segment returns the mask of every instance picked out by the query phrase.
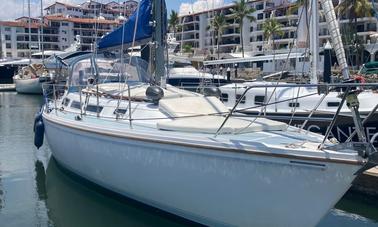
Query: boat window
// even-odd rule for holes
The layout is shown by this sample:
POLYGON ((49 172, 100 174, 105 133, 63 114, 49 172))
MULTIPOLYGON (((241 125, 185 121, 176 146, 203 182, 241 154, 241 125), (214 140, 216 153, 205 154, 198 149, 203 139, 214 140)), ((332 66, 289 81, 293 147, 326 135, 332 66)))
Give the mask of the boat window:
POLYGON ((340 104, 340 102, 328 102, 327 105, 329 107, 338 107, 340 104))
POLYGON ((80 109, 80 105, 81 107, 80 102, 74 101, 73 101, 71 104, 71 108, 80 109))
POLYGON ((87 105, 86 110, 86 111, 91 112, 97 113, 97 110, 99 114, 101 112, 103 108, 102 106, 92 105, 87 105))
POLYGON ((298 107, 301 105, 297 102, 290 102, 289 105, 289 107, 298 107))
POLYGON ((65 98, 62 103, 63 105, 67 107, 70 101, 70 99, 66 98, 65 98))
POLYGON ((222 93, 221 96, 221 101, 224 102, 228 102, 228 94, 226 93, 222 93))
POLYGON ((117 113, 120 114, 126 114, 127 113, 127 109, 115 109, 117 110, 113 110, 115 111, 112 113, 116 115, 117 113))
MULTIPOLYGON (((240 102, 240 104, 242 104, 246 103, 246 96, 244 96, 240 102)), ((237 94, 236 97, 236 102, 240 99, 242 95, 241 94, 237 94)))
POLYGON ((127 56, 123 59, 118 58, 114 56, 109 57, 101 56, 94 58, 94 64, 89 55, 89 57, 78 61, 73 65, 72 70, 72 74, 70 80, 70 84, 73 86, 81 85, 86 86, 89 78, 98 78, 98 83, 130 82, 130 83, 139 82, 151 82, 151 77, 147 70, 149 65, 145 61, 138 57, 131 57, 127 56))
POLYGON ((265 100, 265 96, 257 96, 256 94, 255 99, 254 101, 256 105, 260 105, 264 104, 265 100))

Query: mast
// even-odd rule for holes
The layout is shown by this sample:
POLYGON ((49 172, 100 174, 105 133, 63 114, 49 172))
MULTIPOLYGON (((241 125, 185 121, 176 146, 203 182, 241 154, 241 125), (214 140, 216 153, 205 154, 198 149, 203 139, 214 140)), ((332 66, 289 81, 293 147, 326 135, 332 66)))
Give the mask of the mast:
POLYGON ((44 52, 44 33, 43 28, 44 30, 43 26, 44 24, 43 7, 43 0, 40 1, 41 13, 41 21, 40 25, 41 33, 40 31, 41 36, 40 43, 41 46, 40 47, 42 54, 42 64, 44 64, 44 57, 45 59, 44 52))
POLYGON ((30 0, 28 0, 28 18, 29 16, 28 21, 28 28, 29 44, 29 64, 31 64, 31 51, 32 53, 31 48, 31 17, 30 4, 30 0))
POLYGON ((165 70, 164 55, 165 43, 164 38, 165 24, 166 18, 164 18, 165 14, 164 11, 165 9, 164 0, 154 0, 155 3, 154 8, 155 29, 154 33, 155 47, 155 61, 156 65, 155 70, 155 76, 156 82, 157 84, 161 84, 162 80, 165 79, 165 70))
POLYGON ((312 61, 311 73, 310 82, 312 84, 317 84, 318 82, 318 77, 319 49, 319 40, 318 36, 319 34, 319 30, 318 23, 319 25, 318 8, 318 1, 316 0, 312 0, 311 3, 311 11, 310 32, 310 46, 312 61))
POLYGON ((320 0, 328 26, 329 32, 331 36, 333 48, 334 48, 339 65, 342 71, 343 78, 346 80, 349 79, 350 75, 348 67, 344 49, 341 37, 339 26, 332 1, 328 0, 320 0))

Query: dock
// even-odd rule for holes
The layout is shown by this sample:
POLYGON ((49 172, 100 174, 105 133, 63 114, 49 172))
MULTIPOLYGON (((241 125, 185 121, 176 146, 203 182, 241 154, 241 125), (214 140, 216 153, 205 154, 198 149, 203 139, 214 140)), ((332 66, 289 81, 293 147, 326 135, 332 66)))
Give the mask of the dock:
POLYGON ((378 197, 378 167, 374 167, 366 171, 354 181, 351 190, 352 191, 358 192, 370 195, 371 196, 378 197))
POLYGON ((0 84, 0 92, 7 92, 16 91, 15 86, 15 84, 0 84))

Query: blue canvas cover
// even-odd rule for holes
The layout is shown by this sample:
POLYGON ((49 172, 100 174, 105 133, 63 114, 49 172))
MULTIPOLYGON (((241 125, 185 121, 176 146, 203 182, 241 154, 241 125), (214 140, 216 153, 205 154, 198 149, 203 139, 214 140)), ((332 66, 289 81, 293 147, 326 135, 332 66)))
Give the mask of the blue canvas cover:
MULTIPOLYGON (((123 42, 125 48, 131 47, 134 37, 135 24, 137 19, 137 11, 135 11, 130 17, 123 25, 101 39, 98 44, 98 49, 114 49, 122 45, 123 42)), ((142 0, 140 3, 139 11, 137 28, 135 38, 135 45, 142 45, 146 43, 151 40, 153 29, 150 25, 152 14, 152 4, 153 0, 142 0)))

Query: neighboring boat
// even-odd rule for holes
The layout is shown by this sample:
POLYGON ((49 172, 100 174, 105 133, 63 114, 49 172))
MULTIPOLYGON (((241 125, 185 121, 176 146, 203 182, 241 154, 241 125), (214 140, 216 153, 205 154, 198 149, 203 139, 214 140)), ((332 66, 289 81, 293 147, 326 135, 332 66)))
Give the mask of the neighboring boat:
POLYGON ((23 94, 42 94, 42 82, 46 81, 48 77, 47 71, 45 70, 43 65, 41 64, 30 64, 30 65, 23 67, 13 78, 17 92, 23 94))
POLYGON ((69 76, 64 94, 55 92, 58 87, 53 84, 45 93, 47 101, 43 109, 42 120, 37 116, 35 130, 38 143, 43 128, 54 157, 60 165, 80 176, 102 187, 146 204, 205 225, 222 226, 315 226, 343 195, 360 172, 376 164, 376 152, 369 143, 333 144, 320 135, 299 130, 284 123, 263 119, 253 119, 241 116, 232 116, 224 105, 215 97, 205 96, 164 84, 164 27, 162 23, 164 2, 160 0, 141 0, 136 13, 121 27, 101 40, 98 47, 106 50, 115 46, 149 42, 154 30, 155 53, 152 62, 156 62, 155 79, 150 78, 145 62, 138 58, 117 57, 107 52, 83 55, 69 61, 69 76), (136 34, 130 35, 130 30, 135 30, 136 34), (151 18, 153 8, 155 18, 151 18))
POLYGON ((170 61, 168 73, 167 78, 167 83, 168 83, 174 86, 189 90, 196 91, 203 87, 212 86, 221 86, 231 82, 226 80, 225 76, 214 74, 207 72, 201 72, 192 66, 191 61, 180 58, 176 58, 174 55, 170 55, 169 59, 170 61))
MULTIPOLYGON (((253 115, 263 115, 269 118, 282 121, 298 127, 302 127, 313 132, 326 134, 329 126, 337 111, 342 99, 340 89, 334 89, 325 95, 315 87, 300 88, 296 87, 263 88, 259 87, 248 91, 236 110, 245 113, 253 115), (261 105, 268 105, 262 109, 261 105)), ((364 123, 364 130, 368 139, 377 138, 378 134, 378 112, 376 111, 378 107, 378 92, 367 87, 364 88, 368 89, 364 91, 358 90, 359 110, 362 118, 367 120, 364 123)), ((332 32, 333 45, 345 79, 349 79, 348 69, 336 19, 331 1, 323 0, 321 2, 323 8, 327 7, 327 13, 325 17, 329 25, 332 32)), ((275 84, 279 85, 286 84, 282 82, 253 81, 255 82, 238 83, 230 84, 220 87, 223 102, 230 108, 233 108, 246 89, 251 86, 259 86, 263 84, 271 86, 275 84)), ((332 131, 332 136, 341 141, 346 141, 355 134, 354 139, 358 139, 354 127, 353 118, 348 107, 344 104, 340 110, 336 124, 332 131)), ((318 73, 317 64, 313 64, 313 67, 310 73, 311 84, 318 84, 318 73)), ((318 62, 317 58, 318 54, 318 47, 316 42, 313 42, 312 49, 314 62, 318 62)), ((310 37, 316 36, 312 39, 318 40, 316 29, 309 29, 313 32, 310 37)), ((373 69, 375 64, 367 64, 366 68, 373 69)), ((274 74, 281 78, 281 73, 274 74)))
MULTIPOLYGON (((259 87, 249 90, 241 101, 236 111, 254 116, 258 115, 262 115, 268 118, 285 122, 298 127, 302 127, 313 132, 325 134, 338 109, 342 99, 341 92, 330 92, 327 94, 319 94, 318 88, 302 88, 275 87, 266 88, 259 87)), ((364 124, 366 134, 369 139, 373 138, 378 132, 378 114, 376 110, 378 103, 378 95, 377 91, 367 90, 360 93, 358 97, 359 101, 359 111, 363 119, 370 117, 364 124)), ((263 82, 247 82, 239 84, 231 84, 220 87, 221 93, 221 99, 228 108, 233 108, 248 87, 266 85, 282 85, 291 83, 263 82)), ((353 116, 345 103, 341 109, 337 117, 336 127, 332 131, 332 136, 341 141, 345 141, 353 134, 354 130, 353 116)))
POLYGON ((42 94, 42 83, 50 81, 56 70, 59 70, 61 65, 57 63, 56 57, 61 56, 64 58, 71 56, 72 52, 77 52, 80 48, 81 45, 80 36, 76 36, 76 41, 68 48, 63 51, 46 51, 33 54, 31 59, 27 62, 33 62, 25 66, 18 70, 18 72, 13 78, 17 92, 23 94, 42 94))

